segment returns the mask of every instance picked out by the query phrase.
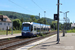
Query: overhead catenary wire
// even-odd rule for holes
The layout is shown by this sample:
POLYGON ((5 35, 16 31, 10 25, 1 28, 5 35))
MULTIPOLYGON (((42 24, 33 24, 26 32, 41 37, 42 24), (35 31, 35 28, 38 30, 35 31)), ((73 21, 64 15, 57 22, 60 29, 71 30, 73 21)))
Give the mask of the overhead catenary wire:
POLYGON ((20 5, 10 0, 7 0, 14 4, 20 7, 20 8, 24 8, 23 9, 28 11, 32 13, 33 13, 33 12, 20 5))
MULTIPOLYGON (((31 11, 24 7, 16 3, 11 0, 7 0, 21 8, 30 12, 33 13, 33 11, 31 11)), ((43 11, 45 10, 41 8, 37 3, 32 0, 31 0, 35 5, 36 3, 36 7, 37 6, 43 11)))
MULTIPOLYGON (((35 1, 31 0, 31 1, 43 11, 45 12, 45 10, 38 5, 35 1)), ((47 14, 49 15, 48 12, 47 14)))
POLYGON ((45 10, 41 8, 37 3, 32 0, 31 1, 43 11, 45 10))

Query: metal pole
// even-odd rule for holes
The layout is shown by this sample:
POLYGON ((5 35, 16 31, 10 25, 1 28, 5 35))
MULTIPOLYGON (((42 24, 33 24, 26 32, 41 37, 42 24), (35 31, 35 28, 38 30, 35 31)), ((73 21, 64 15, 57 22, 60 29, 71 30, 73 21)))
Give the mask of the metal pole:
MULTIPOLYGON (((63 38, 65 35, 65 24, 63 27, 63 38)), ((65 16, 65 13, 64 14, 65 16)))
POLYGON ((67 11, 66 13, 66 31, 67 29, 67 11))
POLYGON ((55 22, 54 24, 54 31, 55 29, 55 22))
MULTIPOLYGON (((41 21, 40 23, 40 34, 41 32, 41 21)), ((39 12, 39 16, 40 18, 40 14, 39 12)))
POLYGON ((7 25, 6 34, 7 36, 8 34, 8 27, 7 25))
POLYGON ((58 16, 57 25, 57 44, 59 44, 59 0, 58 1, 57 12, 58 16))
POLYGON ((12 31, 11 35, 13 35, 13 16, 12 19, 12 31))
POLYGON ((45 25, 45 31, 46 29, 46 20, 45 15, 46 11, 44 11, 44 15, 45 25))
MULTIPOLYGON (((11 35, 13 35, 13 20, 14 18, 12 16, 12 31, 11 35)), ((16 13, 17 12, 13 12, 12 14, 16 13)))
POLYGON ((65 26, 64 25, 63 32, 63 38, 65 35, 65 31, 64 30, 65 26))

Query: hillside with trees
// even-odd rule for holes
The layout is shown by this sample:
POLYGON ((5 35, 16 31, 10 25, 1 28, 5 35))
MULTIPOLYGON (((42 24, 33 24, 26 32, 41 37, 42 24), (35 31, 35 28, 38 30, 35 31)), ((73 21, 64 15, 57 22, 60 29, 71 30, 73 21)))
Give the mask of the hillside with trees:
MULTIPOLYGON (((41 20, 39 16, 26 14, 16 12, 8 11, 0 11, 0 14, 8 16, 11 20, 14 19, 22 19, 21 22, 22 20, 27 21, 31 21, 32 20, 32 22, 39 22, 38 20, 40 19, 44 25, 43 20, 44 19, 42 16, 41 20), (32 16, 32 18, 36 18, 35 19, 31 19, 32 16), (33 17, 33 16, 34 16, 35 17, 33 17), (34 20, 35 21, 33 21, 33 20, 34 20)), ((49 18, 44 18, 47 20, 46 23, 50 25, 53 20, 49 18)))
MULTIPOLYGON (((55 23, 52 23, 53 19, 47 18, 43 18, 45 17, 40 18, 39 16, 34 15, 24 14, 16 12, 6 11, 0 11, 1 16, 2 15, 6 15, 7 16, 12 20, 13 18, 13 25, 14 29, 13 27, 14 31, 16 29, 17 30, 21 30, 22 22, 37 22, 38 23, 51 25, 51 28, 56 30, 57 28, 57 23, 53 24, 55 23), (18 25, 18 26, 17 27, 17 25, 18 25)), ((62 24, 60 22, 60 27, 59 28, 61 29, 62 24)))
MULTIPOLYGON (((28 14, 24 14, 16 12, 8 11, 0 11, 0 14, 5 15, 7 15, 9 18, 14 19, 19 18, 17 19, 23 18, 24 20, 28 20, 29 19, 31 15, 28 14)), ((36 19, 39 19, 39 16, 35 16, 36 19)))

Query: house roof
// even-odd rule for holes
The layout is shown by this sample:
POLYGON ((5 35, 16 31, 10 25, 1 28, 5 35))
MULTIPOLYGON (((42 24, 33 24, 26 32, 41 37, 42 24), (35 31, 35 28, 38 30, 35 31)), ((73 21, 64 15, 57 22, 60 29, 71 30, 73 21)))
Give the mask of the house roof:
POLYGON ((11 22, 11 21, 8 17, 4 15, 0 15, 0 18, 1 18, 5 19, 6 17, 6 21, 3 21, 0 19, 0 22, 11 22))

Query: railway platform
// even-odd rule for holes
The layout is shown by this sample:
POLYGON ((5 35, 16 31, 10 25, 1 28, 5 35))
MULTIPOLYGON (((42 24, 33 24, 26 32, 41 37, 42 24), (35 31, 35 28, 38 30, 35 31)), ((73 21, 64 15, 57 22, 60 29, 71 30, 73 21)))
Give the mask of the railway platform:
POLYGON ((21 33, 17 33, 17 34, 10 35, 12 34, 4 35, 0 35, 0 39, 10 38, 18 36, 21 36, 21 33))
POLYGON ((57 40, 57 36, 55 35, 49 37, 42 40, 40 40, 38 41, 25 46, 17 49, 15 50, 75 50, 75 33, 66 33, 65 37, 62 36, 62 34, 60 34, 60 43, 59 44, 55 44, 57 43, 56 38, 57 40))

